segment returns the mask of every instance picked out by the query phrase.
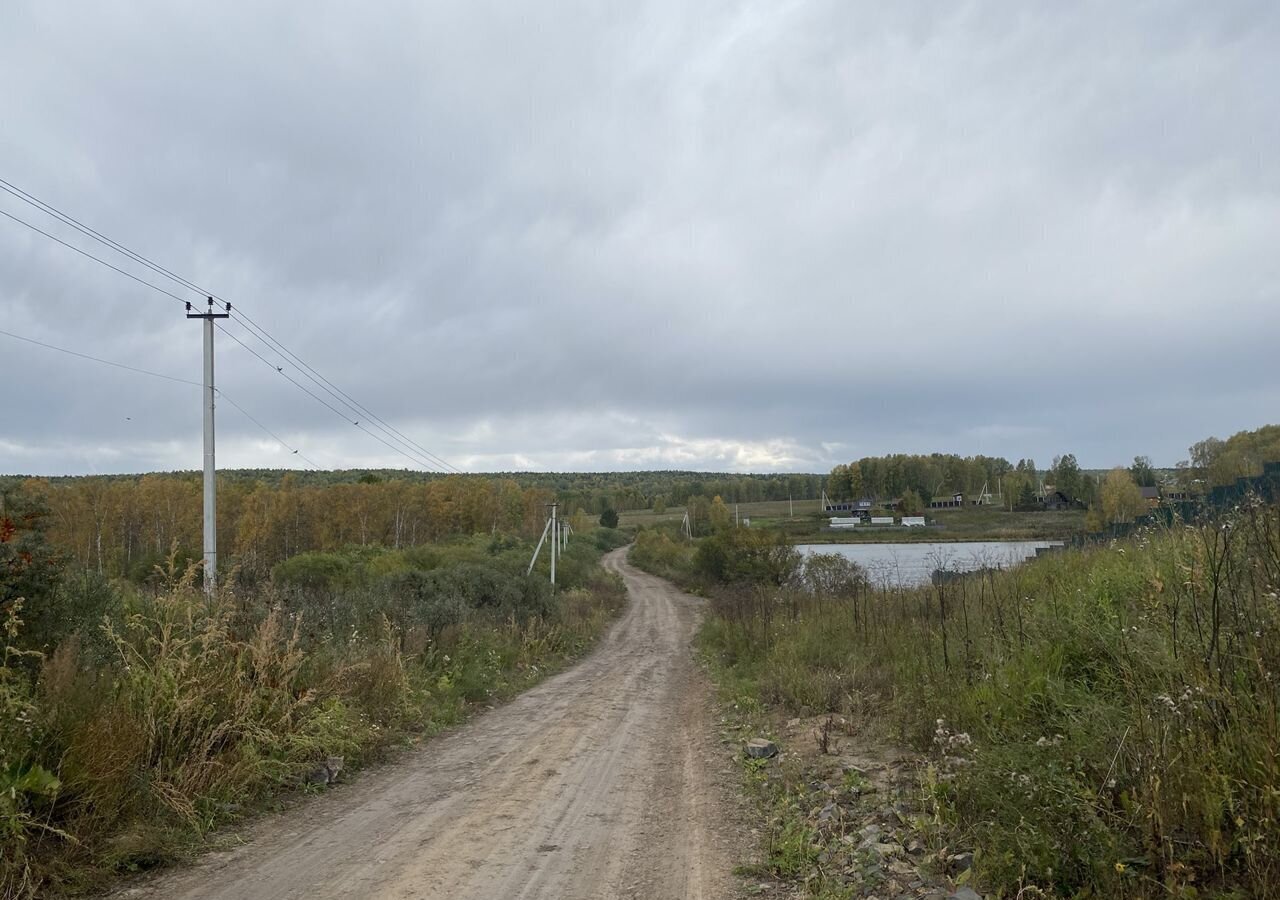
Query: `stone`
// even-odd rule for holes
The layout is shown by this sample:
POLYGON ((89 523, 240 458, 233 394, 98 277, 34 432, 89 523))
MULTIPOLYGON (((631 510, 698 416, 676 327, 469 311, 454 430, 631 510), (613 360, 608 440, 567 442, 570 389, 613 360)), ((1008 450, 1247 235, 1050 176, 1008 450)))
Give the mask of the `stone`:
POLYGON ((764 738, 754 738, 747 741, 744 746, 744 751, 747 757, 754 759, 766 759, 774 757, 779 753, 779 749, 776 743, 764 738))
POLYGON ((949 896, 948 900, 982 900, 982 896, 968 886, 964 886, 959 888, 949 896))

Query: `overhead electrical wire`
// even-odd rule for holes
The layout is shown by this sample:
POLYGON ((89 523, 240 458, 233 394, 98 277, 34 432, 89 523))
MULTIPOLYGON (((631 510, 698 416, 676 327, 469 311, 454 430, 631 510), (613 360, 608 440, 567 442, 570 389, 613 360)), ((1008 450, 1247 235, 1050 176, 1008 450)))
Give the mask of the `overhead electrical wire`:
POLYGON ((0 214, 89 259, 133 280, 138 283, 184 304, 188 302, 186 299, 143 279, 59 238, 52 234, 0 208, 0 214))
MULTIPOLYGON (((281 343, 249 317, 241 313, 237 316, 243 328, 274 352, 279 354, 287 361, 291 357, 302 370, 301 374, 342 404, 371 421, 385 434, 411 450, 408 454, 378 438, 382 442, 415 464, 431 470, 436 469, 462 474, 460 470, 430 451, 413 441, 344 392, 281 343), (424 459, 416 459, 413 454, 420 454, 424 459)), ((0 189, 66 224, 88 237, 124 255, 157 273, 207 298, 224 300, 201 286, 177 274, 7 181, 0 179, 0 189)), ((187 301, 79 249, 8 213, 4 215, 96 261, 182 302, 187 301)), ((304 391, 331 410, 359 427, 359 420, 352 420, 310 391, 304 391)), ((278 373, 284 375, 283 368, 263 360, 278 373)), ((290 382, 302 387, 291 377, 290 382)), ((224 333, 236 338, 223 328, 224 333)))
POLYGON ((462 471, 410 438, 391 424, 375 414, 321 374, 277 340, 238 307, 232 309, 232 318, 236 320, 259 339, 287 359, 290 359, 306 373, 315 376, 311 380, 320 384, 330 395, 364 415, 370 420, 383 426, 383 430, 442 467, 457 474, 463 474, 462 471))
MULTIPOLYGON (((204 385, 200 382, 160 373, 97 357, 0 329, 0 334, 27 343, 89 361, 147 376, 204 389, 204 385)), ((280 437, 250 413, 223 390, 215 387, 215 393, 246 417, 251 422, 282 446, 317 470, 323 468, 280 437)))
MULTIPOLYGON (((259 354, 254 355, 317 401, 416 464, 424 467, 462 474, 461 470, 413 440, 337 386, 285 346, 237 306, 235 318, 246 331, 287 362, 298 367, 300 374, 343 405, 411 452, 406 452, 361 426, 358 419, 351 419, 285 373, 283 367, 274 365, 259 354)), ((146 257, 4 179, 0 179, 0 189, 158 274, 204 297, 225 301, 225 299, 146 257)), ((189 301, 111 264, 1 209, 1 214, 84 256, 184 304, 189 301)), ((246 349, 250 348, 220 325, 221 330, 246 349)))
POLYGON ((136 373, 196 387, 203 387, 202 383, 190 380, 151 371, 104 359, 53 345, 31 338, 0 329, 0 334, 21 341, 83 359, 136 373))
MULTIPOLYGON (((279 354, 287 360, 291 357, 302 370, 301 374, 339 402, 367 420, 389 437, 410 449, 408 453, 373 434, 366 428, 360 428, 415 464, 430 470, 442 470, 462 474, 460 470, 414 441, 340 389, 271 335, 248 316, 242 314, 237 316, 243 328, 274 352, 279 354), (421 455, 422 459, 415 458, 415 454, 421 455)), ((88 226, 71 216, 0 178, 0 189, 68 225, 83 234, 125 255, 155 272, 203 296, 219 299, 216 295, 88 226)), ((0 210, 4 215, 81 254, 164 294, 185 303, 184 299, 93 256, 17 217, 0 210)), ((353 420, 289 377, 293 384, 343 418, 360 427, 358 420, 353 420)), ((277 374, 285 375, 283 368, 264 360, 277 374)), ((223 328, 224 332, 243 347, 249 348, 223 328)))
POLYGON ((295 386, 343 419, 400 455, 404 456, 416 465, 432 470, 438 469, 436 466, 413 456, 392 444, 379 435, 362 425, 360 421, 348 418, 346 414, 339 410, 285 372, 282 368, 275 365, 219 323, 215 323, 215 327, 236 343, 295 386))

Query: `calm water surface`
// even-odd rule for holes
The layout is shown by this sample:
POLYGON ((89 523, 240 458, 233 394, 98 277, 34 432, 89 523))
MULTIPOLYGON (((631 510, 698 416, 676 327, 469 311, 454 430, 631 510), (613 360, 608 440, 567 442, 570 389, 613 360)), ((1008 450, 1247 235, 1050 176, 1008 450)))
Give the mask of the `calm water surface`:
POLYGON ((1063 545, 1061 541, 975 541, 932 543, 919 542, 901 543, 802 544, 796 548, 806 554, 838 554, 850 559, 865 568, 874 583, 883 586, 913 586, 929 582, 933 571, 940 569, 959 572, 973 571, 986 567, 1008 568, 1036 555, 1037 549, 1063 545))

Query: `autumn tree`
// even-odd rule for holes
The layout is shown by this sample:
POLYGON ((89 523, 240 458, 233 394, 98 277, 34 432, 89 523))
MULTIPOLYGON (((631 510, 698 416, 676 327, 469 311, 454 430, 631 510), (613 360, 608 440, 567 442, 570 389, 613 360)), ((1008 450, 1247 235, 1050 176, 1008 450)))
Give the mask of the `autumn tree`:
POLYGON ((1103 519, 1108 523, 1119 523, 1131 521, 1144 511, 1144 503, 1140 488, 1129 471, 1122 467, 1116 467, 1107 474, 1101 488, 1101 502, 1103 519))
POLYGON ((725 530, 729 527, 731 520, 731 513, 727 506, 721 497, 718 495, 712 499, 708 513, 712 529, 717 532, 725 530))
POLYGON ((831 471, 827 480, 826 491, 830 499, 834 501, 846 500, 852 498, 852 490, 849 473, 849 466, 845 464, 838 464, 831 471))
POLYGON ((904 492, 900 500, 900 508, 903 515, 910 516, 918 516, 924 513, 924 504, 922 498, 914 489, 910 489, 904 492))

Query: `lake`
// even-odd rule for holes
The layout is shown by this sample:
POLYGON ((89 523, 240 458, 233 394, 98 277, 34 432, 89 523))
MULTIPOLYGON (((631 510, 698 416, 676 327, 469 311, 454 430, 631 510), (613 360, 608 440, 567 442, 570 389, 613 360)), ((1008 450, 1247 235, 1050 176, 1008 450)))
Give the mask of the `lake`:
POLYGON ((864 568, 875 585, 884 587, 913 586, 930 583, 932 572, 938 569, 960 572, 974 571, 986 567, 1008 568, 1036 555, 1038 549, 1062 545, 1062 541, 971 541, 973 542, 808 544, 797 545, 797 549, 806 554, 839 554, 857 563, 864 568))

